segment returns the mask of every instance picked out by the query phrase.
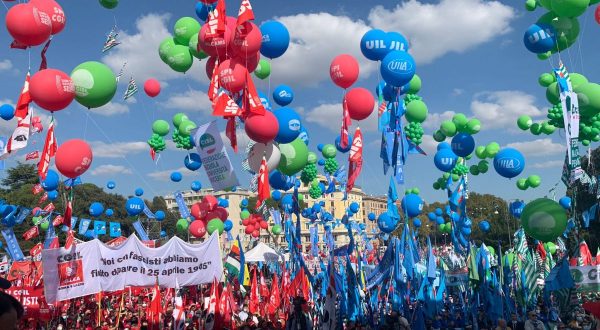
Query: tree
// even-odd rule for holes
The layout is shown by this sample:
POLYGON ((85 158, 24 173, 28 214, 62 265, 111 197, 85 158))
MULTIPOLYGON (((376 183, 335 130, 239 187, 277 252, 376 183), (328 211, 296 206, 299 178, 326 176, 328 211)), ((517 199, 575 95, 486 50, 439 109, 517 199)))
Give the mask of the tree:
POLYGON ((0 182, 4 187, 8 187, 9 190, 15 190, 22 186, 29 184, 33 185, 34 184, 38 183, 39 179, 37 173, 35 165, 31 164, 25 164, 18 161, 17 166, 7 169, 7 176, 0 182))

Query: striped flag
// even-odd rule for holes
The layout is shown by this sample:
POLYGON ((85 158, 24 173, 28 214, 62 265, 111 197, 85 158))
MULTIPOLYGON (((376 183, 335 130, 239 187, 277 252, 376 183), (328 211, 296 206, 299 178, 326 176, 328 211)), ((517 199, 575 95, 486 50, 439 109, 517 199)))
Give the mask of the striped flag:
POLYGON ((138 92, 138 88, 135 81, 133 77, 131 77, 127 87, 127 89, 124 95, 124 100, 126 100, 134 95, 138 92))
POLYGON ((539 278, 539 273, 534 256, 533 255, 533 251, 528 251, 525 255, 523 262, 523 272, 525 281, 524 286, 528 291, 528 295, 526 299, 527 303, 532 303, 537 295, 539 288, 537 282, 538 276, 539 278))
POLYGON ((107 36, 107 38, 103 46, 102 53, 103 53, 111 49, 120 44, 117 40, 118 33, 116 31, 116 26, 114 26, 111 30, 107 36))
POLYGON ((175 299, 175 303, 173 312, 174 324, 174 330, 183 330, 185 327, 185 310, 183 306, 183 302, 181 294, 181 289, 176 278, 175 299))
POLYGON ((34 160, 39 158, 39 151, 36 150, 27 154, 25 160, 34 160))
POLYGON ((28 70, 26 77, 23 87, 16 106, 15 112, 15 116, 19 122, 26 118, 29 113, 29 105, 32 101, 29 89, 30 76, 30 72, 28 70))
POLYGON ((43 179, 45 179, 48 171, 51 159, 55 155, 57 148, 57 142, 55 138, 54 131, 54 118, 52 117, 47 133, 44 146, 42 153, 42 156, 38 164, 38 175, 43 179))
POLYGON ((259 171, 258 178, 258 186, 257 201, 256 208, 258 208, 264 201, 270 197, 269 174, 269 172, 265 156, 263 155, 259 171))
POLYGON ((226 259, 225 263, 225 267, 232 276, 239 276, 239 282, 242 283, 244 278, 244 260, 243 251, 241 247, 241 243, 238 236, 236 240, 232 243, 231 249, 226 259))

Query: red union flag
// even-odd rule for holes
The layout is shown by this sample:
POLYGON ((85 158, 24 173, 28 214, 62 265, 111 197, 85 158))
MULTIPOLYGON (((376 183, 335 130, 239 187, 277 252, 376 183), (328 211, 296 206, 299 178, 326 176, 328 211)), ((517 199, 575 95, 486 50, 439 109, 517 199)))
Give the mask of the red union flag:
POLYGON ((215 62, 215 66, 213 70, 209 87, 208 91, 208 95, 209 99, 213 102, 213 107, 214 109, 214 105, 217 101, 218 92, 220 87, 218 71, 219 63, 218 58, 215 62))
POLYGON ((263 156, 259 170, 258 179, 258 191, 257 202, 256 209, 262 204, 264 200, 268 199, 270 197, 269 174, 268 168, 265 156, 263 156))
POLYGON ((238 14, 237 23, 238 26, 250 20, 254 20, 254 15, 252 7, 250 0, 242 0, 239 10, 238 14))
POLYGON ((206 33, 206 37, 211 38, 222 36, 224 34, 226 27, 226 16, 225 5, 224 0, 218 0, 218 3, 215 9, 209 12, 208 19, 207 17, 208 30, 206 33))
POLYGON ((348 177, 346 189, 347 192, 352 190, 354 184, 360 173, 362 169, 362 155, 363 147, 362 134, 359 127, 357 127, 352 144, 350 152, 349 160, 348 177))
POLYGON ((43 210, 44 211, 48 213, 50 213, 55 210, 55 205, 54 207, 53 203, 50 203, 44 207, 43 210))
POLYGON ((19 122, 25 118, 26 118, 29 112, 29 105, 32 101, 29 89, 30 76, 30 72, 28 70, 26 77, 22 90, 17 103, 15 112, 15 116, 19 122))
POLYGON ((30 249, 30 256, 35 259, 38 255, 40 255, 43 249, 43 247, 42 243, 39 243, 30 249))
POLYGON ((31 152, 27 154, 25 160, 34 160, 39 158, 39 151, 36 150, 36 151, 31 152))
POLYGON ((244 111, 249 111, 253 113, 253 114, 257 114, 264 115, 265 109, 257 92, 254 84, 252 78, 248 72, 246 72, 246 78, 247 84, 245 90, 244 97, 245 95, 244 102, 244 111))
POLYGON ((42 188, 41 184, 35 184, 32 188, 32 193, 37 195, 38 194, 43 191, 43 186, 42 188))
POLYGON ((241 115, 241 110, 237 104, 227 93, 221 92, 217 98, 213 106, 213 116, 217 116, 230 117, 237 116, 241 115))
POLYGON ((23 238, 27 241, 38 236, 39 234, 39 230, 37 226, 33 226, 23 234, 23 238))
POLYGON ((38 201, 38 204, 42 204, 43 203, 48 199, 48 195, 47 192, 44 192, 44 193, 40 198, 38 201))
POLYGON ((340 134, 340 147, 343 149, 347 148, 349 144, 349 135, 348 131, 351 124, 351 120, 349 114, 346 98, 344 96, 343 105, 343 109, 342 124, 340 134))
POLYGON ((47 174, 50 163, 51 158, 55 155, 57 148, 57 142, 55 138, 54 131, 54 120, 52 119, 49 126, 42 154, 42 158, 38 164, 38 173, 41 178, 45 179, 47 174))
POLYGON ((64 219, 62 215, 59 215, 55 217, 53 221, 52 225, 56 227, 57 226, 58 226, 62 224, 64 219))

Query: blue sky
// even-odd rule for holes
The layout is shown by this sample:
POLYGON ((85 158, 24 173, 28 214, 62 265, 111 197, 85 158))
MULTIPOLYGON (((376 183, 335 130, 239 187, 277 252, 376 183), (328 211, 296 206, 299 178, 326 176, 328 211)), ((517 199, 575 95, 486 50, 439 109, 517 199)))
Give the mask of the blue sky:
MULTIPOLYGON (((502 178, 491 169, 486 175, 469 178, 470 190, 498 195, 508 199, 520 198, 528 200, 545 195, 560 179, 565 147, 564 135, 536 136, 517 130, 515 123, 517 117, 525 112, 542 121, 546 110, 545 89, 536 84, 539 74, 551 68, 548 62, 539 60, 522 46, 523 31, 545 11, 527 12, 522 2, 469 0, 416 1, 293 1, 255 0, 253 4, 257 24, 275 17, 289 28, 292 44, 285 55, 272 61, 271 83, 254 78, 258 89, 267 92, 282 82, 293 87, 296 96, 291 106, 301 113, 311 139, 310 150, 315 151, 318 143, 331 143, 339 133, 342 91, 329 80, 328 65, 337 54, 348 53, 355 55, 361 64, 361 76, 355 85, 373 90, 378 80, 378 67, 360 55, 359 41, 363 33, 373 27, 402 33, 409 39, 423 85, 420 94, 428 105, 430 115, 425 124, 426 137, 423 145, 429 156, 412 155, 405 169, 406 188, 419 187, 425 200, 429 202, 445 199, 444 193, 430 188, 440 173, 433 164, 435 145, 430 137, 443 119, 449 119, 455 111, 482 120, 482 132, 476 135, 477 146, 496 141, 502 146, 511 144, 525 153, 527 166, 520 178, 536 173, 542 177, 542 186, 523 192, 516 189, 515 182, 502 178)), ((70 73, 79 63, 92 60, 105 62, 117 73, 125 59, 128 63, 115 99, 108 105, 90 112, 75 102, 56 114, 58 142, 74 138, 83 138, 91 143, 95 156, 92 167, 81 179, 103 186, 111 179, 117 183, 116 192, 129 195, 138 187, 144 188, 147 197, 188 189, 191 181, 199 180, 206 186, 210 185, 203 170, 196 172, 182 171, 184 178, 180 183, 171 183, 168 178, 170 171, 182 169, 185 152, 170 146, 162 154, 158 164, 151 161, 146 140, 151 136, 151 123, 157 119, 170 120, 176 112, 184 112, 199 125, 212 120, 210 106, 206 93, 208 81, 204 72, 205 61, 197 61, 186 75, 171 71, 158 57, 158 43, 172 31, 175 21, 182 16, 195 16, 194 1, 122 1, 115 10, 104 9, 95 1, 62 0, 61 4, 67 17, 66 29, 55 37, 48 52, 48 66, 70 73), (152 77, 162 81, 162 93, 153 100, 140 91, 133 102, 122 102, 122 95, 130 75, 134 76, 141 88, 145 79, 152 77), (116 21, 123 44, 104 54, 100 52, 106 35, 116 21)), ((562 58, 570 71, 583 73, 592 81, 599 81, 600 69, 594 62, 600 30, 593 18, 593 10, 589 10, 580 18, 581 32, 578 41, 562 58)), ((0 54, 0 103, 16 102, 28 64, 28 51, 8 49, 11 39, 5 29, 0 29, 0 43, 6 47, 0 54)), ((370 194, 386 193, 388 179, 383 175, 379 152, 379 135, 375 132, 374 117, 359 124, 365 135, 365 160, 362 173, 357 182, 370 194)), ((228 149, 243 187, 251 180, 240 167, 241 157, 228 149)), ((33 144, 6 163, 11 166, 27 152, 42 148, 44 135, 37 135, 33 144)), ((17 124, 13 121, 0 123, 0 133, 7 136, 17 124)), ((31 49, 32 68, 38 68, 41 47, 31 49)), ((228 1, 227 9, 230 16, 236 16, 240 1, 228 1)), ((347 164, 347 156, 338 154, 340 164, 347 164)), ((238 138, 243 142, 248 139, 239 133, 238 138)), ((224 121, 219 119, 219 126, 224 129, 224 121)))

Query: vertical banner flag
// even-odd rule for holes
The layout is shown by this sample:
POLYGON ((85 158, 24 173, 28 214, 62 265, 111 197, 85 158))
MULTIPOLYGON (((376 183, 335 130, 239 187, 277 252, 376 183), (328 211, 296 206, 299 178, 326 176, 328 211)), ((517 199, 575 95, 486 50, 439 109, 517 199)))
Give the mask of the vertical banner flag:
POLYGON ((96 235, 96 236, 101 235, 105 235, 106 233, 106 221, 96 220, 94 222, 94 231, 96 235))
POLYGON ((88 229, 90 224, 91 224, 91 220, 89 219, 81 219, 80 223, 79 224, 79 229, 78 231, 80 235, 82 235, 86 233, 88 229))
POLYGON ((134 228, 140 239, 140 240, 144 241, 148 241, 150 240, 145 229, 143 227, 140 221, 138 220, 132 224, 134 228))
POLYGON ((182 194, 180 191, 175 191, 174 196, 175 200, 178 206, 179 211, 181 218, 187 219, 191 216, 190 212, 186 204, 182 194))
POLYGON ((7 250, 11 257, 12 261, 20 261, 24 260, 24 256, 13 231, 12 227, 7 228, 3 228, 1 231, 6 243, 7 250))
POLYGON ((196 145, 197 151, 201 158, 204 168, 214 190, 217 191, 237 186, 239 183, 234 171, 229 157, 222 140, 217 126, 215 120, 209 123, 201 126, 193 131, 194 141, 196 145))
POLYGON ((120 237, 121 235, 121 224, 116 222, 111 222, 109 223, 110 237, 120 237))
POLYGON ((149 209, 145 203, 144 202, 144 207, 143 211, 146 216, 150 219, 154 219, 156 218, 153 212, 149 209))
POLYGON ((21 149, 26 147, 30 136, 31 118, 31 113, 28 113, 24 119, 20 121, 15 129, 12 134, 10 139, 7 142, 7 146, 6 148, 8 153, 21 149))
POLYGON ((45 180, 49 167, 51 159, 55 155, 57 148, 58 144, 55 138, 54 131, 54 118, 52 118, 48 128, 43 150, 41 158, 38 164, 38 174, 41 178, 45 180))

